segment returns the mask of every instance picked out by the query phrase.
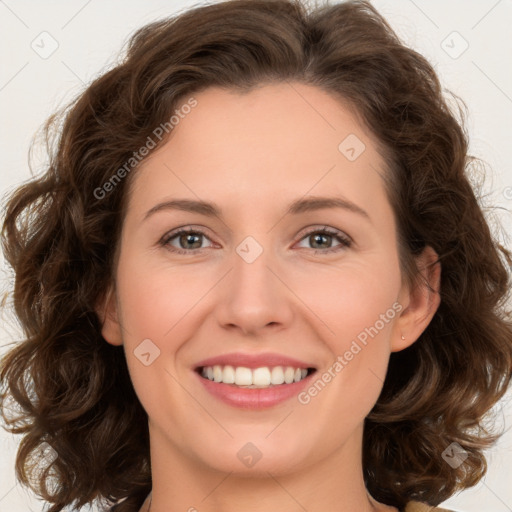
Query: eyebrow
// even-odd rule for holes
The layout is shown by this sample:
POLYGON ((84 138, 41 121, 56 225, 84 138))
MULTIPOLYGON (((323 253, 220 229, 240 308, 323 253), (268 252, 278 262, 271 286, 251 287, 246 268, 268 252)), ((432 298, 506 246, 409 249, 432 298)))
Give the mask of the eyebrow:
MULTIPOLYGON (((365 218, 371 223, 370 215, 356 204, 344 198, 337 197, 309 196, 294 201, 289 205, 285 213, 293 215, 324 209, 340 208, 357 214, 365 218)), ((222 217, 221 209, 214 203, 205 201, 186 199, 174 199, 159 203, 146 212, 143 220, 158 212, 165 210, 177 210, 195 213, 210 217, 222 217)))

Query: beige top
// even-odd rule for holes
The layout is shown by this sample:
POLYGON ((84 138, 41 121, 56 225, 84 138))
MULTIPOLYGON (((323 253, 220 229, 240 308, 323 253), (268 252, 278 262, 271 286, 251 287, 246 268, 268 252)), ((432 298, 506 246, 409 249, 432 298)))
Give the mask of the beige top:
MULTIPOLYGON (((406 505, 405 512, 453 512, 447 509, 429 506, 429 505, 414 501, 411 501, 406 505)), ((151 491, 146 498, 139 512, 146 512, 148 509, 150 503, 151 491)))
POLYGON ((451 512, 450 510, 442 508, 433 507, 419 502, 411 501, 407 505, 404 512, 451 512))

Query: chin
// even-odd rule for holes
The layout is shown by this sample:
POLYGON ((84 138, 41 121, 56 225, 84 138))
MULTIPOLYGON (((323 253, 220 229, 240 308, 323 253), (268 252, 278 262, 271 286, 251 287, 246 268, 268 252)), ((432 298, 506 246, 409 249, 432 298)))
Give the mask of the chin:
POLYGON ((242 476, 259 476, 268 478, 269 472, 275 475, 288 473, 296 470, 299 465, 308 465, 306 461, 309 450, 306 450, 304 440, 297 439, 297 443, 290 443, 286 446, 269 438, 265 438, 271 430, 266 429, 265 434, 260 436, 236 436, 227 443, 220 444, 218 439, 213 441, 217 443, 214 449, 205 449, 196 455, 203 459, 204 463, 214 469, 223 472, 232 472, 242 476))

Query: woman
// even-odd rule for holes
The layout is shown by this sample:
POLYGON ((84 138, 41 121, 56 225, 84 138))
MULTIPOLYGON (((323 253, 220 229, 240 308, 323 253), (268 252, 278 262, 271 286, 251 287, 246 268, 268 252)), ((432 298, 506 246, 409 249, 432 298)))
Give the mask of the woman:
MULTIPOLYGON (((232 0, 194 9, 140 29, 131 39, 125 61, 93 82, 69 108, 47 172, 15 192, 7 204, 3 235, 5 255, 17 274, 13 300, 28 337, 2 361, 3 402, 12 396, 25 423, 3 416, 11 431, 25 434, 17 459, 17 475, 28 486, 31 473, 23 464, 43 446, 52 452, 38 491, 52 505, 49 512, 105 499, 112 512, 227 511, 231 510, 426 511, 480 480, 487 469, 483 451, 498 437, 482 429, 486 413, 507 392, 512 370, 512 323, 503 301, 508 297, 510 252, 495 243, 464 170, 471 161, 462 124, 448 108, 435 73, 423 57, 405 47, 369 2, 348 2, 309 11, 297 0, 232 0), (51 475, 56 483, 51 491, 44 486, 51 475)), ((47 123, 48 135, 58 118, 47 123)))

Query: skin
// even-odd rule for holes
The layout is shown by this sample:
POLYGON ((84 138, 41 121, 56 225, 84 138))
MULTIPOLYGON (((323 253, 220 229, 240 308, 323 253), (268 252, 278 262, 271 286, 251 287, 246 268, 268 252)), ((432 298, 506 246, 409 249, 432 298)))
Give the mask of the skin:
MULTIPOLYGON (((194 96, 199 104, 175 127, 168 141, 150 154, 133 177, 121 238, 114 285, 98 311, 103 320, 103 336, 108 343, 124 346, 128 367, 138 398, 148 414, 153 485, 151 512, 187 511, 218 512, 278 510, 284 512, 354 512, 397 510, 370 499, 364 486, 361 457, 363 423, 382 390, 390 354, 414 343, 430 322, 439 304, 439 295, 422 286, 411 289, 401 283, 394 215, 386 196, 382 177, 385 167, 373 137, 341 102, 318 88, 295 83, 265 85, 245 95, 213 87, 194 96), (216 400, 203 387, 192 370, 201 359, 231 352, 276 352, 310 362, 323 374, 367 326, 371 326, 398 301, 402 308, 310 403, 302 405, 294 398, 263 412, 238 409, 216 400), (368 212, 370 221, 352 211, 336 208, 284 215, 288 203, 310 195, 344 197, 368 212), (176 210, 161 210, 143 220, 150 208, 172 198, 213 200, 222 210, 223 218, 176 210), (358 158, 351 162, 337 148, 349 134, 355 134, 367 147, 358 158), (235 250, 250 235, 264 248, 262 254, 250 265, 235 250), (195 239, 173 237, 166 247, 158 243, 171 230, 190 225, 207 233, 195 239), (160 349, 160 355, 146 367, 133 352, 147 338, 160 349), (351 247, 342 246, 336 237, 308 236, 305 227, 334 228, 352 240, 351 247), (263 455, 252 468, 241 463, 236 453, 250 441, 263 455), (172 253, 167 246, 189 251, 185 254, 172 253)), ((437 256, 429 246, 417 260, 434 291, 439 289, 440 265, 425 269, 437 256)))

